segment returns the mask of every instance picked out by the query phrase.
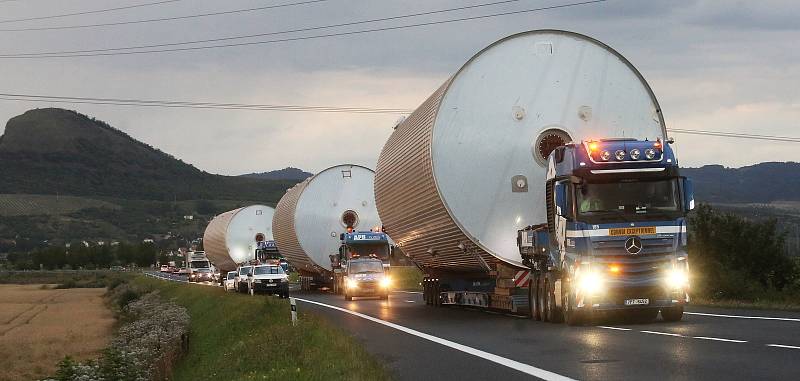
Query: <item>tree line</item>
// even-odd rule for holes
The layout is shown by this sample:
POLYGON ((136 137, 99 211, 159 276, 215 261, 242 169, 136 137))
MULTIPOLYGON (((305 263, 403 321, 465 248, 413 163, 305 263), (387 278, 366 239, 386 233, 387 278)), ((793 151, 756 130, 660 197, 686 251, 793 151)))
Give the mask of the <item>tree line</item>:
POLYGON ((119 265, 123 266, 134 265, 141 267, 148 267, 160 259, 159 251, 153 243, 146 243, 133 244, 125 243, 120 243, 114 246, 104 245, 87 246, 80 244, 69 247, 55 246, 36 249, 28 252, 13 252, 8 255, 8 261, 11 268, 18 270, 26 270, 45 269, 49 270, 62 269, 101 269, 119 265))

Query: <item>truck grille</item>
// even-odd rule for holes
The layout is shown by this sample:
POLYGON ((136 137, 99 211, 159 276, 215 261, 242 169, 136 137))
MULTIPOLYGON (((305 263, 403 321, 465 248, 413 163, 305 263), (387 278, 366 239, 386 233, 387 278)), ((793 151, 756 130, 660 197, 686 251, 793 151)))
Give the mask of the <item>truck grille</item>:
POLYGON ((663 276, 664 272, 672 266, 671 261, 675 248, 675 238, 641 238, 642 248, 638 254, 630 254, 624 247, 627 237, 619 237, 619 238, 595 241, 591 243, 592 247, 593 261, 595 268, 610 270, 612 265, 617 267, 618 272, 607 272, 610 286, 640 287, 652 285, 659 281, 663 276))

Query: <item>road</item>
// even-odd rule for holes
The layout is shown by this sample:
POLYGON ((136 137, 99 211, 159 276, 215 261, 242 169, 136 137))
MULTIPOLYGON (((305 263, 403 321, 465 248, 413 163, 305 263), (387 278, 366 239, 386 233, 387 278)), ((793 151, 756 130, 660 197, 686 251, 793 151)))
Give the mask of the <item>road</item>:
POLYGON ((723 379, 800 380, 800 313, 717 309, 690 306, 682 322, 668 323, 661 321, 639 324, 604 321, 592 326, 577 327, 532 321, 528 319, 466 308, 425 306, 420 293, 394 292, 388 301, 361 298, 349 303, 340 296, 322 293, 292 292, 298 301, 298 309, 324 316, 354 336, 372 353, 385 362, 394 376, 401 380, 571 379, 614 380, 668 379, 672 380, 723 379))

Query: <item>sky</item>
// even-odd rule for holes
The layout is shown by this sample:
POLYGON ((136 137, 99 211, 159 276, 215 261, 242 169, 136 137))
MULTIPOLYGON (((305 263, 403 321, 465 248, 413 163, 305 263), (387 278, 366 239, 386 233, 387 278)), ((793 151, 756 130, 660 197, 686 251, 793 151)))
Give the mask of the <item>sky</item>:
MULTIPOLYGON (((793 1, 666 1, 610 0, 602 3, 462 22, 344 36, 215 49, 151 54, 64 58, 0 59, 0 93, 34 94, 64 96, 261 104, 312 105, 414 109, 476 52, 506 35, 534 29, 563 29, 585 34, 608 44, 631 61, 651 85, 662 108, 668 128, 800 137, 800 21, 800 3, 793 1)), ((7 119, 36 107, 64 107, 101 119, 134 137, 209 172, 230 175, 271 170, 291 166, 315 172, 336 164, 351 163, 374 167, 381 149, 401 114, 359 114, 151 108, 0 100, 0 134, 7 119)), ((0 55, 24 53, 108 48, 179 42, 280 31, 489 3, 499 0, 327 0, 265 10, 179 20, 78 29, 11 31, 16 29, 108 23, 188 15, 300 2, 296 0, 180 0, 114 11, 27 21, 12 20, 153 3, 158 0, 0 0, 0 55)), ((765 161, 800 161, 799 143, 758 141, 674 133, 675 147, 683 166, 715 164, 738 167, 765 161)), ((432 21, 565 4, 581 0, 519 0, 480 8, 334 29, 338 32, 432 21)), ((239 40, 250 41, 331 33, 327 30, 239 40)))

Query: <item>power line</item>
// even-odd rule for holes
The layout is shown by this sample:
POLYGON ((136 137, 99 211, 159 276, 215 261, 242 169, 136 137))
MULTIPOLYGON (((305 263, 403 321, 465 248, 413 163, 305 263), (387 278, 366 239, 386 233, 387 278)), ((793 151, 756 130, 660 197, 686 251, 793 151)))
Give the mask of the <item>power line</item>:
MULTIPOLYGON (((130 49, 133 48, 112 48, 91 50, 96 53, 83 53, 79 51, 73 51, 80 54, 73 54, 69 52, 53 52, 10 54, 0 55, 0 59, 60 58, 104 56, 158 53, 197 50, 267 44, 317 39, 370 33, 375 32, 405 29, 451 23, 468 21, 551 10, 604 2, 608 0, 593 0, 588 1, 513 11, 503 12, 485 15, 411 24, 360 30, 290 38, 246 42, 189 47, 115 52, 115 50, 130 49)), ((289 32, 276 32, 280 34, 289 32)), ((180 44, 191 44, 188 42, 180 44)))
POLYGON ((161 1, 136 4, 125 6, 78 12, 68 13, 55 15, 24 18, 0 20, 0 23, 9 23, 27 21, 41 20, 59 18, 81 15, 94 14, 137 8, 159 5, 177 2, 183 0, 163 0, 161 1))
POLYGON ((0 93, 0 99, 4 100, 37 102, 44 103, 64 103, 110 105, 141 107, 184 108, 207 109, 246 110, 259 111, 292 111, 315 112, 346 113, 393 114, 405 114, 410 113, 414 110, 397 108, 357 107, 328 106, 291 105, 257 104, 179 101, 131 99, 74 97, 0 93))
POLYGON ((126 50, 155 48, 171 46, 188 45, 203 43, 226 41, 252 38, 318 30, 372 23, 402 19, 436 14, 477 8, 518 2, 523 0, 505 0, 489 3, 485 3, 467 6, 415 13, 402 15, 334 24, 264 33, 252 34, 209 39, 157 44, 142 45, 114 48, 46 52, 32 53, 0 54, 0 56, 11 55, 29 56, 48 55, 74 54, 126 50))
POLYGON ((800 137, 779 136, 773 135, 769 135, 749 134, 717 131, 699 130, 677 129, 670 128, 668 132, 687 134, 702 135, 732 138, 775 141, 800 143, 800 137))
POLYGON ((126 25, 180 20, 213 16, 233 14, 251 12, 279 8, 325 2, 329 0, 312 0, 258 7, 215 12, 169 17, 145 19, 117 22, 90 24, 59 26, 43 27, 37 27, 10 29, 0 29, 0 32, 44 31, 47 30, 59 30, 72 29, 91 28, 126 25))
MULTIPOLYGON (((397 108, 363 107, 326 106, 259 104, 183 101, 134 99, 53 96, 25 94, 0 93, 0 100, 23 101, 45 103, 61 103, 107 105, 138 107, 208 109, 268 111, 305 112, 338 113, 369 114, 411 114, 413 109, 397 108)), ((670 128, 668 132, 673 133, 714 136, 718 137, 800 143, 800 137, 738 133, 732 132, 701 130, 680 129, 670 128)))

